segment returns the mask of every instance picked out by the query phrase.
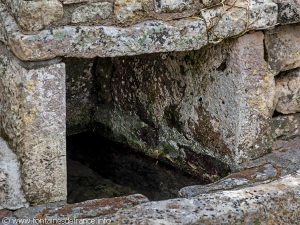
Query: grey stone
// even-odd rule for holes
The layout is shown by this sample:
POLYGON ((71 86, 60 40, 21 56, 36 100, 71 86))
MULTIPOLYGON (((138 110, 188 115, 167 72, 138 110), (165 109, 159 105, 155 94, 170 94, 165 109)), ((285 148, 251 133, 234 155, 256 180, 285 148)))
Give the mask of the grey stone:
POLYGON ((217 192, 228 190, 236 189, 248 186, 252 186, 262 182, 269 182, 277 178, 281 175, 281 169, 275 167, 271 164, 265 164, 259 166, 245 169, 239 172, 233 173, 226 177, 214 183, 206 185, 198 185, 190 186, 182 188, 179 192, 179 196, 182 197, 189 198, 193 197, 198 196, 202 194, 217 192))
POLYGON ((297 224, 299 220, 300 198, 299 193, 300 175, 297 173, 293 175, 288 175, 275 181, 251 187, 243 188, 238 190, 224 191, 215 193, 203 194, 193 198, 188 199, 184 198, 174 199, 156 202, 145 203, 134 207, 129 210, 121 210, 114 214, 111 220, 116 224, 145 224, 149 225, 160 224, 226 224, 235 224, 239 225, 246 224, 259 224, 263 225, 272 224, 297 224))
MULTIPOLYGON (((207 16, 189 18, 185 18, 173 21, 150 21, 144 22, 125 28, 110 26, 80 26, 76 27, 72 26, 57 27, 41 31, 34 34, 25 34, 20 31, 15 21, 8 13, 1 3, 1 17, 6 19, 1 21, 5 33, 6 41, 16 56, 21 59, 27 61, 36 61, 50 59, 59 56, 92 58, 97 56, 104 57, 111 57, 125 55, 134 55, 148 53, 177 51, 196 50, 210 43, 215 43, 231 36, 240 35, 249 30, 256 29, 262 29, 276 24, 277 12, 277 5, 269 1, 264 2, 256 5, 254 0, 253 1, 250 8, 238 7, 217 7, 214 12, 223 12, 215 16, 213 11, 207 16), (220 24, 217 23, 221 14, 222 19, 220 24)), ((140 8, 139 3, 136 8, 140 8)), ((130 0, 127 4, 131 4, 130 0)))
POLYGON ((21 28, 27 31, 34 31, 43 29, 46 26, 57 20, 61 19, 63 15, 63 8, 62 3, 58 0, 41 0, 37 1, 33 0, 27 1, 29 0, 3 0, 11 9, 21 28))
POLYGON ((300 113, 296 113, 298 114, 293 114, 289 115, 279 116, 272 118, 272 134, 274 139, 288 139, 292 138, 296 136, 300 136, 300 113))
POLYGON ((66 196, 65 127, 65 67, 63 63, 55 64, 33 69, 26 69, 22 67, 18 60, 1 46, 0 51, 0 72, 1 76, 0 83, 0 131, 6 139, 20 161, 20 167, 22 182, 22 188, 27 200, 32 204, 55 201, 64 200, 66 196))
POLYGON ((0 209, 10 209, 14 210, 19 208, 28 206, 27 202, 24 196, 22 189, 22 183, 20 171, 20 164, 14 152, 10 149, 5 141, 0 137, 0 209))
POLYGON ((181 12, 187 9, 189 9, 191 8, 193 4, 193 0, 157 0, 156 3, 156 12, 181 12))
POLYGON ((114 69, 110 79, 100 81, 106 88, 101 88, 99 92, 101 97, 100 102, 105 103, 99 105, 95 117, 96 121, 103 124, 111 130, 113 137, 119 141, 127 143, 132 147, 156 158, 161 158, 170 163, 193 173, 204 173, 210 180, 214 179, 210 170, 204 167, 213 167, 209 165, 203 165, 204 155, 211 161, 210 157, 217 159, 232 166, 242 162, 261 156, 270 150, 272 143, 270 123, 273 110, 273 100, 275 92, 274 76, 269 70, 264 60, 263 41, 263 35, 260 31, 233 40, 193 52, 162 54, 113 59, 111 63, 114 69))
POLYGON ((75 9, 72 15, 72 23, 74 23, 95 22, 95 23, 100 20, 106 19, 111 15, 113 10, 113 6, 112 3, 108 2, 100 2, 98 3, 93 3, 82 5, 75 9))
POLYGON ((143 1, 141 0, 116 0, 114 4, 114 12, 119 22, 125 22, 129 20, 134 20, 134 17, 138 16, 135 14, 143 12, 143 1))
POLYGON ((300 156, 299 152, 300 148, 300 140, 299 135, 297 136, 291 137, 287 139, 282 138, 275 141, 272 148, 272 152, 254 160, 241 164, 239 168, 240 170, 244 170, 246 168, 252 167, 256 167, 265 164, 271 164, 275 166, 273 167, 280 168, 281 168, 281 175, 283 176, 288 175, 294 173, 298 170, 299 170, 300 160, 300 156))
POLYGON ((296 23, 300 22, 300 1, 298 0, 287 0, 283 1, 281 0, 277 0, 278 10, 278 22, 281 24, 285 24, 296 23))
POLYGON ((268 59, 268 61, 271 67, 277 74, 281 71, 284 71, 296 68, 300 66, 300 48, 299 44, 300 38, 300 25, 288 25, 282 26, 277 27, 272 30, 266 32, 265 41, 268 59))
POLYGON ((280 76, 276 78, 276 94, 275 99, 276 111, 285 114, 290 114, 300 112, 300 69, 294 69, 296 70, 286 72, 281 74, 280 76))
MULTIPOLYGON (((18 218, 27 218, 31 219, 36 218, 43 218, 49 221, 60 218, 64 219, 68 219, 72 220, 77 219, 79 220, 85 218, 89 219, 96 217, 100 217, 110 219, 110 215, 116 212, 121 209, 128 210, 133 207, 149 201, 146 197, 140 194, 133 194, 135 195, 123 196, 124 197, 107 198, 90 200, 83 202, 72 204, 67 204, 63 205, 59 204, 50 204, 42 205, 35 207, 30 207, 26 209, 20 209, 13 214, 18 218)), ((79 223, 80 221, 76 222, 83 225, 88 223, 79 223)))
POLYGON ((95 0, 61 0, 62 3, 66 5, 69 4, 85 3, 93 2, 95 0))

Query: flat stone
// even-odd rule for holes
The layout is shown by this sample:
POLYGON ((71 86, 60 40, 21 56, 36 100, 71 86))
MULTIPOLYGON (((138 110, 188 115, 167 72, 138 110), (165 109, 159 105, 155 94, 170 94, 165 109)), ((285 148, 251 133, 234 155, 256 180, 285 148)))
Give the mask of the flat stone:
MULTIPOLYGON (((15 21, 8 13, 5 9, 2 4, 0 13, 2 18, 6 18, 2 22, 7 43, 17 57, 25 61, 36 61, 50 59, 59 56, 91 58, 98 56, 103 57, 112 57, 124 55, 133 55, 149 53, 162 52, 182 51, 199 49, 207 44, 218 42, 228 37, 238 35, 252 29, 262 29, 276 24, 277 12, 277 4, 265 0, 264 3, 259 4, 249 8, 249 12, 252 16, 248 19, 248 12, 242 7, 219 7, 214 10, 223 12, 222 17, 222 23, 216 26, 219 17, 215 17, 213 13, 209 14, 213 16, 206 16, 187 18, 167 22, 161 21, 150 21, 144 22, 125 28, 110 26, 67 26, 48 29, 32 34, 25 34, 20 31, 15 21), (202 18, 210 19, 206 21, 202 18)), ((137 2, 138 7, 133 8, 141 8, 137 2)), ((127 4, 131 4, 130 0, 127 4)))
POLYGON ((106 19, 111 15, 113 10, 113 6, 112 3, 108 2, 101 2, 97 3, 93 3, 82 5, 75 9, 72 15, 72 23, 77 23, 92 22, 96 22, 100 20, 106 19))
MULTIPOLYGON (((110 215, 115 213, 121 209, 128 210, 133 207, 149 201, 146 197, 140 194, 131 195, 122 197, 110 198, 96 199, 83 202, 79 203, 62 205, 52 204, 43 205, 36 207, 30 207, 26 209, 22 209, 13 214, 18 218, 30 218, 28 219, 37 218, 42 219, 50 221, 58 218, 71 219, 71 220, 75 218, 78 219, 100 217, 110 219, 110 215)), ((79 224, 84 224, 83 222, 79 224)))
POLYGON ((28 69, 24 68, 22 63, 13 56, 1 45, 0 52, 0 66, 1 70, 0 89, 0 129, 12 149, 19 159, 22 178, 22 187, 27 201, 33 204, 64 200, 66 199, 66 167, 65 128, 66 124, 65 117, 65 67, 63 63, 56 63, 28 69))
POLYGON ((281 71, 284 71, 296 68, 300 66, 300 47, 298 43, 300 42, 300 25, 287 25, 285 26, 280 26, 266 32, 265 41, 267 52, 268 57, 268 61, 271 67, 277 74, 281 71))
POLYGON ((149 225, 162 224, 237 224, 259 224, 264 225, 272 223, 277 224, 297 224, 299 220, 300 200, 299 190, 300 180, 299 172, 293 175, 288 175, 275 181, 250 187, 244 188, 238 190, 224 191, 215 193, 203 194, 193 198, 187 199, 185 198, 154 202, 145 203, 127 210, 121 210, 114 214, 110 219, 116 224, 145 224, 149 225))
POLYGON ((182 197, 189 198, 197 196, 201 194, 211 193, 240 188, 242 187, 254 185, 260 182, 267 181, 271 181, 277 178, 281 175, 281 169, 275 167, 271 164, 265 164, 256 167, 250 168, 245 169, 239 172, 233 173, 226 177, 214 183, 206 185, 198 185, 190 186, 182 188, 179 192, 179 196, 182 197))
POLYGON ((290 114, 300 112, 300 69, 297 69, 290 71, 280 74, 280 76, 276 78, 276 94, 275 99, 276 111, 285 114, 290 114))

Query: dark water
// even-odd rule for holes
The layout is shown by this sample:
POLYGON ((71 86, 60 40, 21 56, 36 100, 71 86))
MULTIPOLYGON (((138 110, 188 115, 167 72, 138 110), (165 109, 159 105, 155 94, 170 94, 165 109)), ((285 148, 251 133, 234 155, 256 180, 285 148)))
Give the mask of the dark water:
POLYGON ((191 185, 200 184, 204 184, 203 179, 191 176, 160 162, 133 151, 133 150, 118 143, 113 142, 93 133, 89 132, 70 136, 67 139, 68 167, 68 203, 78 202, 90 199, 121 196, 136 193, 140 193, 145 195, 151 200, 160 200, 177 197, 177 193, 180 188, 191 185))

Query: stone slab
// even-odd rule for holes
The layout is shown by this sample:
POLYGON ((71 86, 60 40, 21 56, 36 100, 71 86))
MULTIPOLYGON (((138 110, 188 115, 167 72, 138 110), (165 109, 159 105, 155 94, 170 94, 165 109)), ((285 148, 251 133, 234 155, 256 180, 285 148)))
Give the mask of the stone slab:
POLYGON ((199 49, 209 43, 214 43, 233 36, 240 35, 249 30, 257 29, 261 29, 274 26, 277 21, 277 5, 269 0, 259 4, 253 1, 249 8, 245 8, 243 2, 242 7, 231 7, 233 6, 219 7, 210 13, 204 12, 202 16, 181 19, 172 21, 161 21, 157 20, 144 22, 124 28, 111 26, 68 26, 51 28, 32 34, 24 34, 2 4, 0 12, 7 42, 16 56, 22 60, 29 61, 36 61, 50 59, 58 56, 92 58, 97 56, 104 57, 112 57, 124 55, 134 55, 147 53, 179 51, 192 50, 199 49))

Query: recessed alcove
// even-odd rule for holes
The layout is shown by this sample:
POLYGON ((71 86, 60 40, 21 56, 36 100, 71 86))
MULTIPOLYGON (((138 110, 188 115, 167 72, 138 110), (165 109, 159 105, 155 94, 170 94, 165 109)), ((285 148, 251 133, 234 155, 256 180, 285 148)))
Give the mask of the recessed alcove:
POLYGON ((68 203, 79 202, 90 199, 96 199, 108 197, 117 197, 137 193, 143 194, 151 200, 158 200, 174 198, 178 197, 178 191, 185 186, 209 183, 202 177, 198 177, 188 174, 157 160, 150 158, 123 145, 112 141, 92 132, 87 132, 79 134, 73 135, 67 138, 67 146, 68 188, 68 203))
MULTIPOLYGON (((122 196, 135 193, 143 194, 151 200, 159 200, 176 198, 180 189, 186 186, 211 183, 229 174, 230 170, 228 165, 218 159, 201 152, 194 152, 198 148, 202 151, 200 145, 194 144, 195 149, 191 149, 184 141, 184 125, 181 121, 181 113, 178 109, 177 96, 172 97, 174 102, 169 102, 162 111, 162 119, 158 123, 151 116, 151 100, 155 108, 158 104, 153 102, 167 97, 163 96, 157 97, 155 91, 151 92, 151 88, 157 86, 170 86, 169 93, 183 90, 189 80, 184 80, 187 75, 182 71, 183 64, 173 70, 180 73, 173 77, 163 77, 171 72, 160 66, 157 57, 168 57, 172 60, 177 60, 177 53, 155 54, 129 57, 88 59, 72 58, 63 59, 66 66, 67 146, 67 170, 68 202, 73 203, 91 199, 122 196), (148 96, 144 98, 146 102, 143 106, 140 100, 134 100, 143 90, 148 96), (144 70, 144 74, 134 74, 134 67, 138 66, 141 62, 145 64, 139 69, 144 70), (132 65, 125 66, 127 61, 132 61, 132 65), (169 135, 170 140, 162 141, 169 135), (157 82, 148 88, 152 81, 157 82), (159 71, 153 71, 153 65, 159 71), (128 80, 122 76, 128 74, 128 80), (120 102, 122 107, 117 106, 120 102), (145 106, 150 106, 149 110, 145 106)), ((192 90, 188 97, 199 99, 195 104, 200 107, 205 104, 206 99, 199 90, 192 90)), ((184 53, 178 53, 178 59, 190 60, 184 53)), ((191 52, 191 60, 197 60, 199 52, 191 52)), ((203 127, 207 132, 211 128, 203 127)), ((218 145, 217 141, 210 140, 218 145)))

